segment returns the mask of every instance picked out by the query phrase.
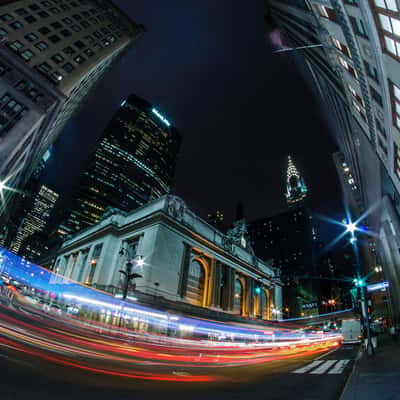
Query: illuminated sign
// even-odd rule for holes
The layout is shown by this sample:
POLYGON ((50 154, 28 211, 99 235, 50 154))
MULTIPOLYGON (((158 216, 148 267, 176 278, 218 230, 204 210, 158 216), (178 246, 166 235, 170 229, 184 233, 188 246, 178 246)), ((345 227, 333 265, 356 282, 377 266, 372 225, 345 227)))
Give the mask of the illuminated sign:
POLYGON ((371 292, 388 288, 389 286, 389 282, 387 281, 382 282, 373 284, 367 285, 367 291, 370 292, 371 292))
POLYGON ((156 110, 158 109, 153 108, 152 111, 161 121, 169 127, 170 125, 169 121, 156 110))

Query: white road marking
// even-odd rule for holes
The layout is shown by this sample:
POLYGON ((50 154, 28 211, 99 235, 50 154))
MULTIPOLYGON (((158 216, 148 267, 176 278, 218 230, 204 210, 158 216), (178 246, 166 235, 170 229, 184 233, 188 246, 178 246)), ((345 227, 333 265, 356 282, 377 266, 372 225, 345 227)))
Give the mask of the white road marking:
POLYGON ((322 363, 323 363, 323 360, 316 360, 311 363, 307 365, 306 366, 293 371, 292 372, 292 373, 301 374, 305 373, 316 367, 322 363))
POLYGON ((325 362, 316 369, 311 372, 311 374, 323 374, 337 362, 337 360, 326 360, 325 362))
POLYGON ((318 357, 314 359, 317 360, 318 360, 322 358, 327 356, 332 353, 338 351, 338 348, 335 348, 331 350, 326 353, 324 353, 318 357))
POLYGON ((327 373, 329 374, 341 374, 345 368, 346 366, 350 361, 351 360, 339 360, 336 365, 327 373))

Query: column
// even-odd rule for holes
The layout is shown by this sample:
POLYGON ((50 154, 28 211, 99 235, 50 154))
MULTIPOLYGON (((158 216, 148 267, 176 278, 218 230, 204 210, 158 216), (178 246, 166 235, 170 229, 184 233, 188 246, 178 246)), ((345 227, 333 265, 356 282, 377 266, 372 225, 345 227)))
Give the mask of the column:
POLYGON ((249 316, 253 316, 254 292, 254 280, 250 277, 246 276, 246 295, 245 300, 246 298, 245 305, 245 315, 249 316))
POLYGON ((219 304, 221 285, 219 262, 212 258, 211 263, 211 271, 210 273, 212 276, 210 292, 210 306, 215 307, 219 307, 220 305, 219 304))
POLYGON ((220 271, 221 279, 219 291, 220 291, 220 307, 224 310, 228 310, 229 308, 229 284, 228 267, 222 263, 218 263, 220 271))
POLYGON ((66 277, 70 277, 72 266, 73 260, 73 256, 71 253, 67 258, 67 266, 64 275, 66 277))
POLYGON ((82 265, 82 253, 83 252, 79 251, 76 263, 75 262, 75 266, 71 272, 71 279, 76 280, 79 275, 82 265))
POLYGON ((58 267, 58 271, 54 271, 56 272, 60 274, 60 275, 64 275, 66 271, 67 267, 67 257, 63 255, 61 256, 60 257, 60 261, 58 267))
POLYGON ((188 275, 190 263, 191 251, 191 246, 186 243, 183 243, 184 249, 182 261, 181 266, 180 277, 179 275, 178 295, 182 298, 186 297, 188 275))

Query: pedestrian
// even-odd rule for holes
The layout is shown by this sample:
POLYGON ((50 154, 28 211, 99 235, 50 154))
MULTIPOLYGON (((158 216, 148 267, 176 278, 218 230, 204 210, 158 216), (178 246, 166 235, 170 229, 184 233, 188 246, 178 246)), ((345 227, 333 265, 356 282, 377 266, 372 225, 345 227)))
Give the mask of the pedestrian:
POLYGON ((393 341, 396 341, 396 330, 394 325, 391 325, 389 328, 389 333, 393 341))

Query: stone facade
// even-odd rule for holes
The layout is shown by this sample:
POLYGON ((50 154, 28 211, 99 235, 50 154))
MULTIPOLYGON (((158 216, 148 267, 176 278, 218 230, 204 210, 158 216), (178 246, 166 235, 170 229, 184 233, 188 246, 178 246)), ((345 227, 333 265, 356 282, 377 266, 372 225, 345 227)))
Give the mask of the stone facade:
POLYGON ((279 318, 282 305, 279 271, 256 257, 246 242, 227 237, 193 213, 179 197, 167 195, 129 213, 116 212, 107 216, 99 223, 81 232, 65 242, 59 251, 54 267, 59 274, 114 294, 121 294, 124 283, 120 270, 125 270, 128 261, 132 263, 134 272, 141 276, 134 279, 134 284, 130 291, 137 294, 143 293, 160 296, 168 300, 188 303, 192 305, 244 316, 264 319, 279 318), (145 261, 142 266, 137 262, 139 259, 145 261))

